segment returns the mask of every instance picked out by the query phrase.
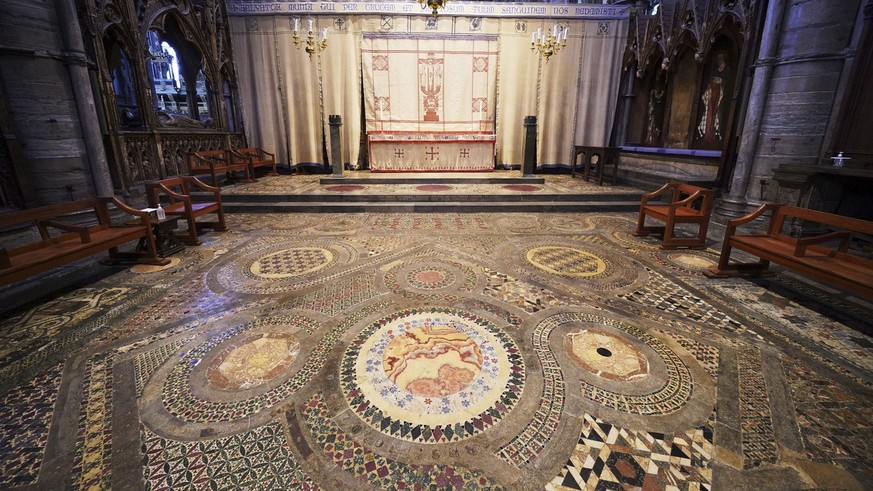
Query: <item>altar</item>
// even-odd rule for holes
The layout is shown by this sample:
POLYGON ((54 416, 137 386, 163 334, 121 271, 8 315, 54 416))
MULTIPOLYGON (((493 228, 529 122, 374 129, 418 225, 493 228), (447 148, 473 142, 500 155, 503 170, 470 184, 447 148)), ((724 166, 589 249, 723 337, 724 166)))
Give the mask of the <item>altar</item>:
POLYGON ((492 134, 417 134, 372 134, 368 136, 370 168, 372 172, 435 172, 440 171, 473 172, 493 171, 494 165, 496 136, 492 134))

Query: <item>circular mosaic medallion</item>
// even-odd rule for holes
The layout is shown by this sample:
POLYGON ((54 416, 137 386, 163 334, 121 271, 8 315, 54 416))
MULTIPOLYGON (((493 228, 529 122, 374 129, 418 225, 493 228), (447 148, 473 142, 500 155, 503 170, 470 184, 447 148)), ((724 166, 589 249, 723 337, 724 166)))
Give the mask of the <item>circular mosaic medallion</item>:
POLYGON ((334 261, 334 253, 328 249, 317 247, 296 247, 278 251, 262 257, 252 263, 249 269, 253 275, 267 279, 278 279, 295 277, 315 272, 328 266, 334 261))
POLYGON ((169 414, 188 422, 230 422, 250 416, 282 402, 308 383, 321 367, 327 347, 324 340, 310 350, 305 350, 307 356, 298 355, 304 347, 298 340, 301 332, 311 334, 319 325, 313 320, 297 316, 285 316, 259 319, 228 329, 183 353, 166 376, 161 392, 161 403, 169 414), (215 387, 228 391, 214 397, 207 391, 201 390, 201 385, 215 387), (287 369, 299 364, 299 369, 289 374, 287 369), (264 332, 249 334, 253 329, 264 332), (201 377, 205 371, 205 382, 201 377))
POLYGON ((477 275, 471 268, 460 263, 444 259, 415 259, 398 264, 386 272, 384 278, 385 284, 393 292, 409 297, 419 298, 431 300, 444 298, 453 291, 471 292, 477 285, 477 275))
POLYGON ((432 290, 444 288, 455 282, 455 277, 453 273, 445 268, 433 267, 421 267, 406 272, 406 280, 408 284, 416 288, 427 290, 432 290))
POLYGON ((717 263, 712 258, 687 252, 674 252, 666 255, 668 260, 681 267, 694 270, 705 270, 717 263))
POLYGON ((394 438, 423 443, 446 443, 472 437, 496 424, 516 405, 524 385, 524 365, 516 345, 506 333, 489 321, 469 312, 432 308, 398 312, 372 323, 359 334, 344 354, 341 366, 341 387, 351 409, 373 428, 394 438))
POLYGON ((137 274, 149 274, 166 270, 173 268, 177 266, 182 262, 181 258, 177 257, 171 257, 169 263, 165 265, 161 266, 156 265, 140 264, 135 265, 130 268, 130 272, 137 274))
POLYGON ((355 230, 361 226, 361 222, 357 219, 341 216, 342 217, 331 218, 319 221, 319 223, 312 228, 317 231, 332 233, 333 232, 345 232, 355 230))
POLYGON ((646 357, 639 348, 611 333, 593 329, 586 329, 576 332, 568 333, 564 339, 564 347, 566 352, 575 363, 582 368, 598 376, 611 380, 629 381, 649 374, 649 366, 646 357))
POLYGON ((592 278, 603 274, 606 270, 607 266, 605 261, 592 253, 579 249, 562 246, 539 246, 526 251, 525 258, 529 263, 544 271, 562 276, 592 278))
POLYGON ((210 384, 218 388, 234 390, 246 389, 263 384, 273 379, 293 363, 299 352, 300 344, 296 337, 288 333, 267 332, 243 340, 240 344, 226 348, 212 360, 207 370, 207 378, 210 384))

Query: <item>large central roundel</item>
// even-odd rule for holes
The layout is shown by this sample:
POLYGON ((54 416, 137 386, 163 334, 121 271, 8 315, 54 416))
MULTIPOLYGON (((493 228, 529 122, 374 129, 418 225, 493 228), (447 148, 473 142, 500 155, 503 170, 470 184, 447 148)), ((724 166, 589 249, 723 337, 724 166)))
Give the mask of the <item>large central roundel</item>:
POLYGON ((507 334, 489 321, 469 312, 432 308, 398 312, 373 323, 363 330, 344 354, 341 370, 343 392, 352 410, 374 428, 392 437, 424 443, 444 443, 469 438, 492 426, 509 412, 518 400, 524 386, 524 366, 517 347, 507 334))

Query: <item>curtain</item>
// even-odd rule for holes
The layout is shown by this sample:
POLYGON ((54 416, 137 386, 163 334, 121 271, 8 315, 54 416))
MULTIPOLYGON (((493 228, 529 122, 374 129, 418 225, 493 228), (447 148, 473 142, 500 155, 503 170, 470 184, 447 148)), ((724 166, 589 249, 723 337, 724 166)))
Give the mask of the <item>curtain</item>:
POLYGON ((500 26, 496 122, 497 148, 497 166, 506 168, 520 167, 523 162, 524 129, 523 121, 526 116, 536 115, 539 72, 539 58, 530 51, 530 30, 533 23, 529 21, 524 25, 513 19, 500 19, 500 26))
MULTIPOLYGON (((341 138, 342 158, 344 164, 352 163, 357 164, 360 152, 361 134, 361 68, 360 61, 361 43, 360 16, 348 16, 338 20, 332 17, 325 19, 334 22, 329 29, 328 48, 321 56, 321 74, 324 109, 324 115, 336 114, 342 116, 341 138)), ((331 148, 329 125, 325 126, 324 133, 327 140, 327 149, 331 148)))
POLYGON ((574 141, 576 145, 607 146, 615 118, 615 113, 621 82, 621 64, 627 33, 628 21, 585 21, 585 33, 582 49, 580 68, 582 75, 578 95, 579 100, 574 141))
MULTIPOLYGON (((251 145, 258 146, 277 154, 277 160, 294 165, 323 165, 322 152, 323 134, 320 87, 318 83, 318 56, 310 58, 303 49, 294 46, 292 38, 292 18, 284 16, 265 17, 253 16, 243 18, 231 17, 231 32, 234 54, 239 73, 240 87, 247 138, 251 145)), ((300 38, 305 40, 306 30, 301 26, 300 38)))
POLYGON ((283 107, 281 100, 274 41, 275 18, 245 17, 230 17, 231 33, 246 136, 250 146, 263 148, 267 151, 276 154, 277 162, 290 163, 288 143, 284 136, 285 121, 283 107))
MULTIPOLYGON (((570 22, 567 44, 547 62, 541 60, 541 83, 537 114, 538 126, 538 167, 547 167, 571 164, 572 146, 577 112, 581 49, 583 41, 582 22, 570 22)), ((533 24, 533 30, 540 26, 544 31, 551 30, 552 24, 544 21, 541 25, 533 24)), ((587 73, 586 76, 597 76, 597 73, 587 73)), ((541 57, 536 51, 534 55, 541 57)))

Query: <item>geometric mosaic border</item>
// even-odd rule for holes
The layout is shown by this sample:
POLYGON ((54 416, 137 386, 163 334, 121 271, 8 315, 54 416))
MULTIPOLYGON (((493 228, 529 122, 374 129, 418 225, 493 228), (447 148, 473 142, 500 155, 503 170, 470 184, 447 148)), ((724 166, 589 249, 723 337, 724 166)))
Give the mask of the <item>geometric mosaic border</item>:
POLYGON ((461 489, 467 490, 500 491, 506 489, 495 483, 480 471, 454 465, 434 464, 430 465, 408 464, 380 455, 358 443, 343 431, 334 421, 321 393, 315 393, 305 404, 301 405, 300 410, 312 437, 329 461, 358 480, 365 482, 376 489, 395 490, 405 489, 426 490, 461 489))

